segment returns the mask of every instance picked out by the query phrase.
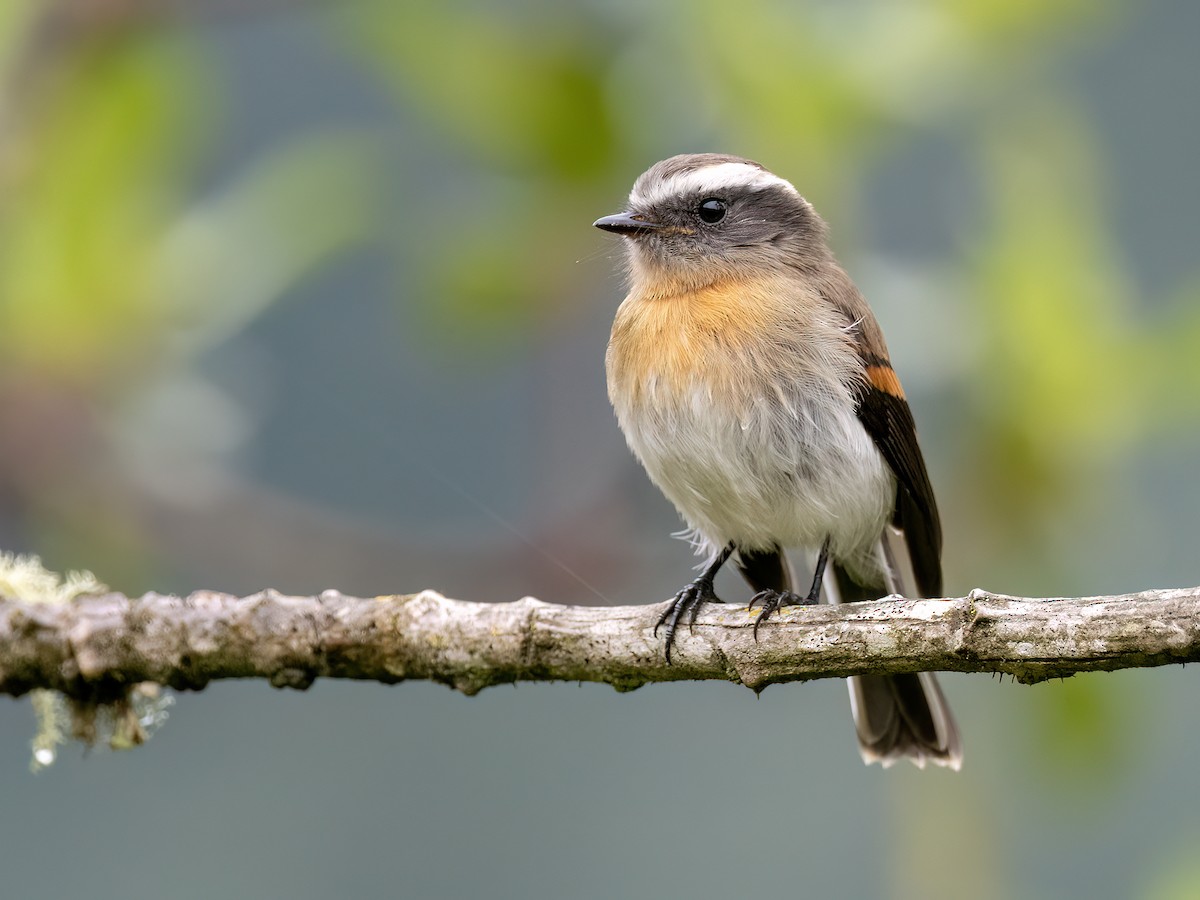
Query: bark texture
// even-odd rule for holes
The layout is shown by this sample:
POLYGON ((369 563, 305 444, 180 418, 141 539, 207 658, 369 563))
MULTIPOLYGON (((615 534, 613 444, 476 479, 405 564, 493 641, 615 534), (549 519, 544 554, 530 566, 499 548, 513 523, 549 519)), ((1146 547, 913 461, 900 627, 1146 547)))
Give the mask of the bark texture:
POLYGON ((285 596, 270 590, 242 598, 203 590, 182 598, 151 593, 136 599, 117 594, 81 597, 63 605, 23 603, 0 598, 0 693, 17 696, 37 688, 51 688, 86 703, 120 699, 132 684, 146 682, 195 691, 220 678, 265 678, 277 687, 307 688, 318 676, 376 681, 433 680, 472 695, 486 686, 524 681, 595 681, 626 691, 654 681, 717 679, 741 683, 757 691, 773 683, 857 674, 927 671, 1001 672, 1027 683, 1087 671, 1183 663, 1200 659, 1200 587, 1088 598, 1026 599, 975 591, 963 598, 940 600, 887 599, 843 606, 788 607, 751 636, 754 617, 744 606, 708 606, 691 629, 681 627, 670 667, 652 630, 662 606, 590 607, 551 605, 529 597, 512 603, 485 604, 451 600, 433 592, 363 599, 328 591, 316 597, 285 596))

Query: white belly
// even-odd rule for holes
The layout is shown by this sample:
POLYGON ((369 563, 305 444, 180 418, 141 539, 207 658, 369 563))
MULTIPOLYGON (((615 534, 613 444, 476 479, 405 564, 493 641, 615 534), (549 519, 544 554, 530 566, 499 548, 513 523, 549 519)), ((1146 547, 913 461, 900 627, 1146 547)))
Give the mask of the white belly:
POLYGON ((794 386, 773 396, 746 397, 736 412, 726 403, 714 404, 706 386, 694 383, 683 395, 649 397, 635 408, 616 402, 616 414, 629 443, 651 477, 712 552, 731 542, 744 549, 768 549, 774 546, 816 548, 828 537, 832 556, 868 578, 878 573, 877 542, 894 505, 895 478, 857 417, 848 391, 794 386))

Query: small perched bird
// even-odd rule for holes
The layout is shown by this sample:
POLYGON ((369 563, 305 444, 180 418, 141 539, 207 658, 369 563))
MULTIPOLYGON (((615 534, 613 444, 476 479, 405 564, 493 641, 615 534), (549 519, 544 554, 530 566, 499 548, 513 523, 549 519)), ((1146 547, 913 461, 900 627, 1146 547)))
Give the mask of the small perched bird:
MULTIPOLYGON (((917 442, 913 418, 875 316, 826 243, 826 225, 792 184, 746 158, 708 153, 675 156, 655 164, 636 180, 624 212, 598 219, 594 225, 626 239, 629 291, 616 315, 606 360, 609 396, 629 445, 653 481, 680 511, 709 560, 700 576, 677 594, 657 623, 665 628, 667 661, 681 620, 691 623, 704 602, 720 602, 712 586, 717 571, 731 557, 755 592, 749 606, 762 605, 754 631, 782 606, 817 603, 823 587, 830 602, 850 602, 893 594, 911 595, 905 565, 923 596, 940 597, 942 534, 930 480, 917 442), (818 552, 811 588, 797 594, 784 552, 791 547, 818 552)), ((853 717, 863 759, 888 765, 901 758, 959 768, 962 752, 957 728, 933 673, 849 678, 853 717)))

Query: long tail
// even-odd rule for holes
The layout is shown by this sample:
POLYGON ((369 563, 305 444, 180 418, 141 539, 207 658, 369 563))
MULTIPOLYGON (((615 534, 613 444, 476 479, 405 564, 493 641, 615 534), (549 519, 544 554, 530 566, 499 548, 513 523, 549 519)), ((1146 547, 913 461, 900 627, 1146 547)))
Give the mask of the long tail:
MULTIPOLYGON (((893 676, 856 676, 848 679, 852 711, 861 754, 866 763, 880 762, 885 768, 905 757, 922 769, 927 762, 959 770, 962 762, 961 741, 956 723, 934 674, 928 672, 893 676)), ((888 574, 886 592, 909 597, 918 595, 910 590, 914 580, 904 566, 908 553, 903 534, 886 529, 878 549, 888 574), (889 538, 900 547, 888 546, 889 538)), ((841 567, 834 563, 824 585, 827 598, 832 604, 878 599, 881 593, 880 587, 865 587, 855 583, 841 567)))
MULTIPOLYGON (((855 676, 848 679, 852 711, 861 755, 865 763, 880 762, 885 768, 905 757, 922 769, 927 762, 959 770, 962 759, 961 743, 957 727, 934 673, 921 673, 893 676, 855 676)), ((905 578, 894 565, 888 565, 893 577, 886 587, 864 587, 855 583, 835 560, 827 570, 824 586, 826 600, 834 604, 877 599, 885 593, 898 593, 907 596, 905 578)), ((786 559, 777 551, 748 554, 739 551, 738 568, 755 590, 790 590, 792 579, 786 559)))

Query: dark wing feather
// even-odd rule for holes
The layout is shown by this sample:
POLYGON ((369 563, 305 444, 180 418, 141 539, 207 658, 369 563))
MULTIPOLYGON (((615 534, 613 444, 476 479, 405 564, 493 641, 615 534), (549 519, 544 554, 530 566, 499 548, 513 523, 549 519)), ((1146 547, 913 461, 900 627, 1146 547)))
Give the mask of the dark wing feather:
POLYGON ((914 420, 908 404, 899 389, 899 383, 886 359, 867 360, 868 370, 886 371, 884 376, 864 380, 857 388, 857 415, 897 478, 898 484, 893 524, 904 532, 918 588, 924 597, 940 597, 942 590, 941 554, 942 532, 933 490, 917 440, 914 420))

